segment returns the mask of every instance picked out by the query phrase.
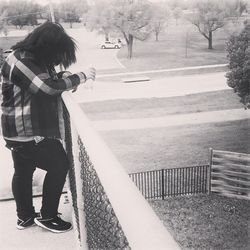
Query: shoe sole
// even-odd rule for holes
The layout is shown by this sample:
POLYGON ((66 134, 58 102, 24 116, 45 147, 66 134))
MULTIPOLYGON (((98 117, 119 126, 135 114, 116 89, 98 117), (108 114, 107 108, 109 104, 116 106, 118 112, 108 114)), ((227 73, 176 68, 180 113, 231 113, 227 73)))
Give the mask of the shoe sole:
POLYGON ((16 226, 17 229, 19 230, 23 230, 31 227, 36 225, 34 222, 32 225, 25 227, 17 225, 16 226))
POLYGON ((35 218, 34 221, 37 226, 38 224, 38 226, 50 231, 54 233, 63 233, 71 230, 72 229, 72 225, 69 229, 61 231, 59 230, 49 228, 44 225, 35 218))

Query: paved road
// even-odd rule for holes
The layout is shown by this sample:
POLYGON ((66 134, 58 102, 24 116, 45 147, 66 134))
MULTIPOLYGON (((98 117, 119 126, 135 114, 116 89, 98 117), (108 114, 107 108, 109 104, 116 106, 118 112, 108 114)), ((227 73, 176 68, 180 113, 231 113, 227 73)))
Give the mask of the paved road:
POLYGON ((95 32, 89 32, 84 28, 79 29, 67 29, 67 33, 71 35, 77 42, 78 47, 77 54, 77 63, 70 67, 70 71, 74 72, 78 71, 82 71, 86 68, 90 66, 94 66, 97 70, 112 69, 119 69, 123 67, 117 59, 116 55, 118 51, 117 49, 100 49, 100 45, 104 40, 103 36, 99 35, 95 32))
MULTIPOLYGON (((100 49, 100 45, 104 40, 104 36, 100 35, 95 32, 88 32, 84 27, 82 28, 70 29, 66 29, 67 33, 74 38, 78 47, 77 54, 77 63, 70 67, 70 71, 74 72, 78 71, 82 71, 91 65, 96 67, 97 70, 114 69, 121 69, 125 67, 117 60, 116 53, 117 55, 118 50, 114 49, 100 49)), ((31 30, 12 30, 8 32, 8 37, 23 37, 27 35, 31 30)), ((0 33, 0 37, 3 37, 4 35, 0 33)))

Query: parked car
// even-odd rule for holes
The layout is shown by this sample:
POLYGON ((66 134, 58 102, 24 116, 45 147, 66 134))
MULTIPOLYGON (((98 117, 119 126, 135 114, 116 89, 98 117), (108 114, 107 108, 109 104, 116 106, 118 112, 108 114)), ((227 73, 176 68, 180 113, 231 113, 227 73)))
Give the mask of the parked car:
POLYGON ((121 44, 119 43, 112 42, 108 41, 106 41, 102 44, 101 45, 101 49, 120 49, 121 48, 121 44))
POLYGON ((12 49, 8 49, 4 51, 3 54, 4 59, 8 57, 9 54, 13 52, 13 50, 12 49))

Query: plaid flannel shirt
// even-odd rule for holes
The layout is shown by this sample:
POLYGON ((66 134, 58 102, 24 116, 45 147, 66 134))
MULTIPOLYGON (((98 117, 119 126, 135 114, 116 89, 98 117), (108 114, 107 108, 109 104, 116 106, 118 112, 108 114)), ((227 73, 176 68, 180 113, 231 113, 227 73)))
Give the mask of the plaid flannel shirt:
POLYGON ((31 53, 17 50, 8 56, 1 69, 1 73, 3 77, 2 90, 3 97, 1 106, 2 110, 1 120, 3 136, 7 138, 16 137, 24 137, 39 136, 55 138, 63 138, 64 134, 63 112, 61 94, 63 91, 72 89, 78 85, 82 80, 86 80, 84 73, 73 74, 63 79, 59 79, 53 72, 53 70, 49 72, 47 68, 38 64, 35 60, 31 53))

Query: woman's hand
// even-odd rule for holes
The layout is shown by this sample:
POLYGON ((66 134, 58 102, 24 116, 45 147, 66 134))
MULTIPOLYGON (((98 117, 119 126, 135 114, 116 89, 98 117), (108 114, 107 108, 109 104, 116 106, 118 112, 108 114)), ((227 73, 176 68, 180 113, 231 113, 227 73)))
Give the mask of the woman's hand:
POLYGON ((86 77, 86 81, 89 80, 93 80, 94 81, 96 77, 96 69, 92 67, 90 67, 90 68, 84 71, 84 73, 86 77))

